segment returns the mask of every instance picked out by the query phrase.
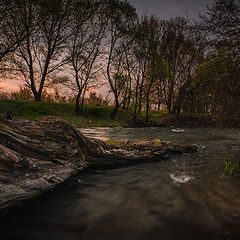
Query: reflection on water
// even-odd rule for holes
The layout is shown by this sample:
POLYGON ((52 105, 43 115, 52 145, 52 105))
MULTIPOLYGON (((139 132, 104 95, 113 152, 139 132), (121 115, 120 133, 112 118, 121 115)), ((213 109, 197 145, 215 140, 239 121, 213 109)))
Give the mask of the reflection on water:
POLYGON ((102 240, 109 239, 227 239, 240 239, 240 184, 234 179, 222 173, 222 165, 224 160, 239 159, 240 135, 239 130, 191 129, 177 129, 151 128, 132 129, 124 128, 96 128, 94 129, 82 129, 81 132, 89 136, 105 139, 120 140, 152 140, 157 138, 178 143, 195 143, 199 145, 199 151, 195 154, 184 154, 180 156, 174 156, 169 159, 160 162, 110 170, 100 170, 89 173, 82 173, 72 178, 52 192, 40 197, 28 206, 21 209, 16 212, 0 218, 0 239, 70 239, 98 239, 102 240))

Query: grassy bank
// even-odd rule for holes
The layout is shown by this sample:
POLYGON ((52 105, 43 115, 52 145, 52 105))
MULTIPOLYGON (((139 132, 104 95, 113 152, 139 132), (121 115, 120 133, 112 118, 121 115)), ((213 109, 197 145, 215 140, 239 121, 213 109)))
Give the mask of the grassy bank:
POLYGON ((109 119, 110 114, 113 109, 113 106, 107 106, 85 105, 83 114, 80 117, 75 115, 75 105, 72 104, 41 102, 35 102, 23 101, 0 99, 0 113, 12 113, 15 119, 36 119, 51 115, 68 121, 77 127, 108 127, 106 126, 113 127, 120 126, 124 127, 131 126, 157 126, 168 127, 172 126, 177 127, 231 127, 240 128, 240 122, 238 118, 235 123, 232 119, 220 119, 204 114, 194 114, 182 113, 178 116, 162 111, 152 111, 150 114, 150 121, 147 125, 144 121, 144 112, 138 117, 138 122, 134 123, 132 120, 133 112, 120 109, 114 122, 109 119))
POLYGON ((0 99, 0 114, 3 113, 11 112, 16 119, 36 119, 41 118, 45 116, 54 116, 71 122, 74 126, 79 127, 90 127, 97 126, 101 127, 110 126, 129 126, 132 118, 132 112, 126 111, 120 109, 116 117, 116 121, 111 121, 109 118, 112 108, 111 106, 106 106, 84 105, 84 111, 81 117, 75 115, 75 108, 74 104, 55 103, 41 102, 35 102, 21 101, 0 99))

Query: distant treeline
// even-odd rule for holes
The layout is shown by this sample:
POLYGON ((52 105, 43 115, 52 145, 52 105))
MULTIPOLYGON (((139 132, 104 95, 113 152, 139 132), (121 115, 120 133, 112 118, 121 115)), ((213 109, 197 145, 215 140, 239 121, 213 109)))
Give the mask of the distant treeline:
MULTIPOLYGON (((43 90, 42 95, 42 100, 43 102, 64 103, 75 103, 76 101, 76 96, 74 95, 68 95, 64 94, 64 95, 59 92, 59 88, 55 86, 51 90, 51 92, 47 91, 48 90, 43 90)), ((0 91, 0 100, 2 99, 15 100, 30 101, 34 101, 34 97, 30 88, 26 86, 20 86, 20 89, 16 91, 8 92, 0 91)), ((100 94, 96 95, 98 94, 94 91, 92 89, 91 92, 89 92, 87 97, 85 97, 84 102, 87 104, 101 106, 99 105, 108 106, 110 105, 110 100, 107 95, 105 98, 100 94)))
POLYGON ((168 20, 162 20, 153 16, 138 16, 134 7, 128 1, 110 0, 0 0, 0 54, 1 72, 4 77, 22 78, 34 96, 35 101, 42 101, 45 89, 52 88, 56 85, 70 88, 75 92, 76 114, 81 114, 86 93, 90 88, 97 88, 106 81, 114 98, 115 106, 110 118, 114 119, 119 108, 133 109, 133 120, 145 109, 146 114, 146 121, 149 121, 149 110, 154 109, 165 109, 174 114, 182 112, 201 113, 209 113, 226 117, 237 118, 240 112, 239 104, 240 96, 240 50, 240 3, 236 0, 215 0, 198 22, 192 22, 182 17, 168 20))

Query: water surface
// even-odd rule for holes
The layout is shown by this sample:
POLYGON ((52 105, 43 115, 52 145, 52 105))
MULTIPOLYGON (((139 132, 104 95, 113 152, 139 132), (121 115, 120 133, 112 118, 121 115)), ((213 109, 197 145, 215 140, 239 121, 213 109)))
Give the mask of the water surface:
POLYGON ((97 239, 101 240, 110 239, 195 239, 240 239, 240 183, 235 179, 224 174, 222 168, 224 160, 232 160, 239 159, 240 153, 240 131, 228 129, 190 129, 158 128, 93 128, 91 129, 81 129, 82 133, 88 136, 108 140, 148 140, 159 139, 181 144, 188 143, 196 143, 199 147, 198 153, 173 156, 166 160, 156 163, 146 164, 110 170, 99 170, 92 172, 79 174, 57 188, 53 191, 43 195, 28 205, 11 214, 0 218, 0 239, 67 239, 71 240, 80 239, 97 239))

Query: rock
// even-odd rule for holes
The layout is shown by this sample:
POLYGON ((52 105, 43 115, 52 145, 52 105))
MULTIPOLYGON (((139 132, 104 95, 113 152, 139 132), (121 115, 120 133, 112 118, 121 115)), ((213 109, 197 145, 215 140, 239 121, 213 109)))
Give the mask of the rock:
POLYGON ((181 146, 161 141, 161 145, 154 142, 131 143, 127 142, 117 146, 107 144, 99 140, 86 138, 72 126, 67 122, 53 117, 49 117, 38 120, 8 121, 0 115, 0 213, 5 210, 20 203, 24 200, 34 197, 46 191, 51 189, 71 176, 85 169, 110 168, 150 161, 158 161, 164 158, 169 154, 173 154, 187 152, 195 152, 198 148, 194 145, 189 145, 181 146))

